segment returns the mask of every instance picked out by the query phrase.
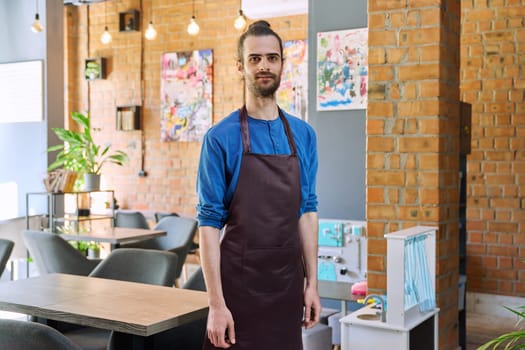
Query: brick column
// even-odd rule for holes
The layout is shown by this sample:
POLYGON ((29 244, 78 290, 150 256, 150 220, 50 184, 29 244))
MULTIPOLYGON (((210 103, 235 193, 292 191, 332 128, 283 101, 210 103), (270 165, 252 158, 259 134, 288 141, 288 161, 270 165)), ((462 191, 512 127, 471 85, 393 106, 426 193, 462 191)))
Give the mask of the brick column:
POLYGON ((441 310, 439 316, 439 349, 454 350, 458 344, 457 317, 458 273, 458 236, 459 102, 459 0, 384 0, 369 2, 369 98, 367 114, 367 188, 368 268, 368 284, 371 291, 386 292, 386 244, 383 234, 417 225, 438 226, 437 258, 436 267, 437 304, 441 310))

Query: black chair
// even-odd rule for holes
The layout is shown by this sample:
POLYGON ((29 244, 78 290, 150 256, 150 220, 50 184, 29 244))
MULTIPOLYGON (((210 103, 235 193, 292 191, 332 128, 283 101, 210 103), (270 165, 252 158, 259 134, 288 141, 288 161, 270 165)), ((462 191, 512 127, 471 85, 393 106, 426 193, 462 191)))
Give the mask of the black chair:
POLYGON ((87 276, 100 262, 100 259, 88 259, 81 253, 57 234, 43 231, 23 230, 22 234, 26 247, 34 260, 40 274, 57 273, 62 273, 87 276))
POLYGON ((145 215, 138 211, 118 211, 115 213, 115 217, 114 226, 117 227, 138 228, 147 229, 151 229, 145 215))
POLYGON ((81 350, 83 349, 65 336, 56 330, 46 325, 34 322, 10 319, 0 319, 0 344, 2 349, 17 350, 81 350))
POLYGON ((197 232, 197 221, 193 218, 173 216, 168 216, 163 218, 155 225, 154 229, 166 231, 166 235, 143 241, 130 243, 126 244, 126 243, 121 244, 121 248, 137 248, 163 250, 169 251, 177 254, 178 260, 176 279, 180 277, 187 255, 193 247, 193 240, 197 232))
POLYGON ((3 273, 8 260, 14 247, 14 242, 10 240, 4 239, 0 239, 0 275, 4 274, 3 273))

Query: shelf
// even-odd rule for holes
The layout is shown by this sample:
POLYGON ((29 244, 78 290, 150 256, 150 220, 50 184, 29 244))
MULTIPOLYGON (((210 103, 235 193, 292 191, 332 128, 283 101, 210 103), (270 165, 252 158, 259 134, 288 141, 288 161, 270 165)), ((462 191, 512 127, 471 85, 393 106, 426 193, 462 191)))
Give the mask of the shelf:
POLYGON ((86 58, 84 61, 84 79, 89 80, 106 79, 106 59, 102 57, 95 58, 86 58))
POLYGON ((120 12, 119 15, 119 31, 122 32, 138 31, 139 29, 139 11, 137 10, 128 10, 130 11, 120 12))
POLYGON ((141 128, 140 110, 140 106, 117 106, 116 117, 116 130, 123 131, 129 131, 140 130, 141 128))

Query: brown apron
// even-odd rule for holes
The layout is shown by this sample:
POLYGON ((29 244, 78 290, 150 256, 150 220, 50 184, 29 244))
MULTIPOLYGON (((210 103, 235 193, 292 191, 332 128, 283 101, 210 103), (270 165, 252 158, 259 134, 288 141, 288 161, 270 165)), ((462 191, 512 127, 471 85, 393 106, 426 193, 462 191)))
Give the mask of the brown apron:
MULTIPOLYGON (((300 208, 301 196, 299 166, 295 144, 288 123, 281 110, 278 110, 287 135, 291 151, 291 155, 251 154, 250 141, 246 108, 242 107, 240 117, 243 146, 243 157, 237 187, 229 211, 229 215, 221 245, 221 274, 223 291, 226 303, 232 313, 235 326, 236 344, 229 349, 238 350, 302 350, 301 327, 303 306, 304 271, 298 226, 298 213, 300 208)), ((206 337, 204 349, 216 349, 206 337)))

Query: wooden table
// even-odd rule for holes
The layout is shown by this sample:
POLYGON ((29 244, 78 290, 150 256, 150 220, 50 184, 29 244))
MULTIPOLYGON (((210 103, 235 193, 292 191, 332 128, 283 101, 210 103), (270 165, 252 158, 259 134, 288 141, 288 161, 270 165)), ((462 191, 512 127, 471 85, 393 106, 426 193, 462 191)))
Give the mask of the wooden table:
POLYGON ((90 277, 64 274, 49 274, 32 278, 0 283, 0 310, 22 313, 48 319, 107 329, 133 335, 135 344, 139 344, 136 348, 146 348, 148 336, 206 317, 208 308, 207 296, 205 292, 90 277))
POLYGON ((67 240, 73 240, 94 241, 111 243, 112 248, 117 248, 119 244, 134 241, 145 240, 161 236, 165 236, 167 232, 160 230, 153 230, 133 228, 117 227, 103 227, 94 229, 88 232, 82 232, 60 233, 61 237, 67 240))

